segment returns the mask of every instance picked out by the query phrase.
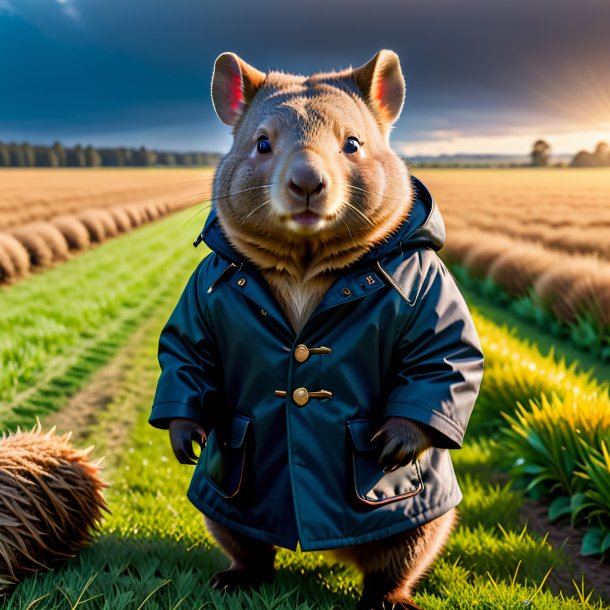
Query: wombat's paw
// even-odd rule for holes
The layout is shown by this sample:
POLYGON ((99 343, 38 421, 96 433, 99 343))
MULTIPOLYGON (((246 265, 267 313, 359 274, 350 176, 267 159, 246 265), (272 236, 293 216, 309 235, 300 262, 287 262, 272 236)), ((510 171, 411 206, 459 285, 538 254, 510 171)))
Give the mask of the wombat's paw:
POLYGON ((379 441, 380 450, 379 463, 388 471, 393 471, 399 467, 414 462, 421 453, 432 446, 432 439, 427 427, 412 420, 401 417, 389 417, 370 441, 379 441))
POLYGON ((396 602, 392 602, 382 599, 374 601, 362 598, 357 606, 357 610, 424 610, 420 606, 411 601, 396 602))
POLYGON ((169 423, 169 432, 172 449, 176 457, 181 464, 187 464, 192 465, 196 464, 197 457, 193 449, 192 443, 197 442, 200 446, 202 450, 207 440, 206 434, 202 426, 196 421, 186 418, 173 418, 169 423))
POLYGON ((231 568, 226 570, 219 572, 211 579, 209 584, 212 589, 223 591, 229 593, 238 590, 256 588, 265 583, 273 581, 275 574, 274 569, 231 568))

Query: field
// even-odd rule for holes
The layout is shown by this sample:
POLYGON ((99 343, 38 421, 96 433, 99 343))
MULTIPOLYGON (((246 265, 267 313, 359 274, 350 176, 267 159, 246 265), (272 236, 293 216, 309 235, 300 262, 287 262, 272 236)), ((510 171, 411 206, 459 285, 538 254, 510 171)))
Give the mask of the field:
MULTIPOLYGON (((176 462, 166 434, 146 424, 158 371, 156 348, 158 335, 192 270, 205 254, 204 246, 194 249, 191 244, 203 225, 208 204, 202 203, 167 215, 111 239, 44 270, 38 269, 11 285, 0 286, 0 429, 32 425, 39 416, 45 429, 55 425, 59 432, 73 430, 76 446, 95 445, 94 457, 105 455, 103 475, 111 484, 106 495, 111 510, 91 547, 59 569, 25 579, 4 602, 5 609, 134 609, 198 608, 307 609, 354 608, 361 587, 356 572, 321 553, 278 553, 276 581, 255 593, 224 598, 206 586, 211 575, 227 563, 204 529, 202 518, 185 496, 192 469, 176 462)), ((426 170, 417 174, 430 187, 446 219, 449 239, 446 257, 469 302, 487 361, 483 386, 463 448, 452 454, 464 496, 459 525, 441 559, 418 588, 415 600, 426 609, 541 609, 610 608, 610 566, 604 556, 610 549, 610 401, 607 382, 610 368, 603 360, 604 336, 596 353, 579 341, 588 325, 597 333, 598 320, 585 316, 549 324, 553 310, 544 310, 531 292, 516 295, 457 256, 453 243, 467 243, 463 220, 495 215, 495 226, 469 231, 472 243, 494 231, 509 239, 542 248, 537 240, 511 235, 503 229, 520 226, 513 211, 521 206, 533 219, 537 201, 546 212, 526 225, 550 225, 542 220, 580 203, 583 192, 598 207, 587 218, 610 218, 609 173, 572 170, 426 170)), ((139 190, 138 203, 145 203, 147 179, 156 171, 140 170, 114 190, 110 178, 100 180, 109 196, 103 201, 80 200, 83 207, 112 207, 126 200, 116 193, 139 190)), ((181 183, 191 201, 206 197, 210 173, 199 170, 162 170, 168 184, 181 183)), ((103 170, 77 171, 81 185, 109 175, 103 170)), ((568 247, 546 247, 564 257, 576 256, 568 247)), ((49 172, 60 191, 63 170, 49 172)), ((585 213, 573 216, 584 228, 585 213)), ((10 191, 14 203, 21 196, 16 188, 10 191)), ((66 213, 79 214, 76 203, 66 213)), ((606 264, 600 251, 598 265, 606 264)))
POLYGON ((472 278, 488 284, 488 292, 499 298, 503 291, 512 300, 521 300, 521 309, 529 309, 530 317, 537 317, 545 324, 572 335, 573 340, 605 359, 610 359, 610 171, 594 169, 571 171, 521 169, 508 172, 487 170, 441 171, 430 174, 430 187, 439 196, 447 227, 448 241, 442 257, 453 266, 461 266, 472 278))

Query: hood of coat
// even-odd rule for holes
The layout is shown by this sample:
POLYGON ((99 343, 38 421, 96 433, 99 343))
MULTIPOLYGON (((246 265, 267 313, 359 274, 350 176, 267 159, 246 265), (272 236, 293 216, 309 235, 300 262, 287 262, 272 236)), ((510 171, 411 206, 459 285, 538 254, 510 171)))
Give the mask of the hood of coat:
MULTIPOLYGON (((397 230, 387 239, 373 248, 357 261, 356 265, 377 260, 397 251, 423 247, 428 247, 436 251, 440 250, 445 242, 445 228, 443 219, 439 209, 427 187, 419 180, 412 175, 411 179, 415 195, 413 205, 407 217, 397 230)), ((210 249, 229 261, 241 264, 244 257, 236 251, 225 236, 218 220, 215 207, 212 208, 203 229, 193 245, 198 246, 203 240, 210 249)))

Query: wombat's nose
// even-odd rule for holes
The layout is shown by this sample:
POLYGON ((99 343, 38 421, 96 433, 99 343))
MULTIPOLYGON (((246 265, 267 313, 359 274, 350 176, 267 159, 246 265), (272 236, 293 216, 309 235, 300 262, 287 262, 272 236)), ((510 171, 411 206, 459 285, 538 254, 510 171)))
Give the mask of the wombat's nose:
POLYGON ((326 188, 324 176, 321 170, 315 165, 309 162, 305 159, 299 159, 293 163, 287 176, 287 187, 291 194, 300 200, 307 199, 321 195, 326 188))

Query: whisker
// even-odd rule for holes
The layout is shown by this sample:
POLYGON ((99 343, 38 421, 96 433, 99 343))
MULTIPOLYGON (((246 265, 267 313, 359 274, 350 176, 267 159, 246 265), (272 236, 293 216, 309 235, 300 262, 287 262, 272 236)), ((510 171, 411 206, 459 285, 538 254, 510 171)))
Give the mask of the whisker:
POLYGON ((402 200, 405 198, 401 197, 393 197, 386 195, 365 190, 365 189, 352 185, 345 183, 344 186, 363 192, 370 195, 375 195, 383 198, 397 200, 402 200))
MULTIPOLYGON (((196 202, 186 208, 189 209, 198 205, 202 203, 209 202, 209 205, 205 206, 200 210, 199 210, 194 214, 186 221, 184 226, 193 220, 197 216, 206 210, 212 208, 214 204, 212 200, 207 199, 205 200, 196 202)), ((265 195, 267 193, 258 193, 254 196, 257 197, 261 195, 265 195)))
POLYGON ((347 230, 351 238, 355 248, 357 245, 355 241, 352 233, 349 227, 345 221, 340 217, 341 222, 343 223, 347 230))
POLYGON ((258 206, 253 210, 241 221, 240 226, 241 227, 242 227, 246 220, 254 213, 261 208, 271 203, 271 199, 268 199, 258 206))
POLYGON ((212 197, 211 200, 214 201, 226 198, 235 195, 255 190, 269 187, 277 183, 269 183, 271 184, 261 185, 237 191, 216 197, 212 197))
POLYGON ((364 214, 354 206, 351 204, 345 201, 341 200, 341 204, 342 203, 352 209, 356 212, 374 228, 375 228, 375 224, 364 214))
MULTIPOLYGON (((211 202, 209 205, 205 206, 200 210, 199 210, 188 219, 186 220, 182 226, 183 227, 190 223, 195 217, 214 206, 211 202)), ((200 203, 205 203, 203 202, 197 202, 200 203)), ((198 204, 193 204, 196 205, 198 204)), ((189 206, 192 207, 194 206, 189 206)))

